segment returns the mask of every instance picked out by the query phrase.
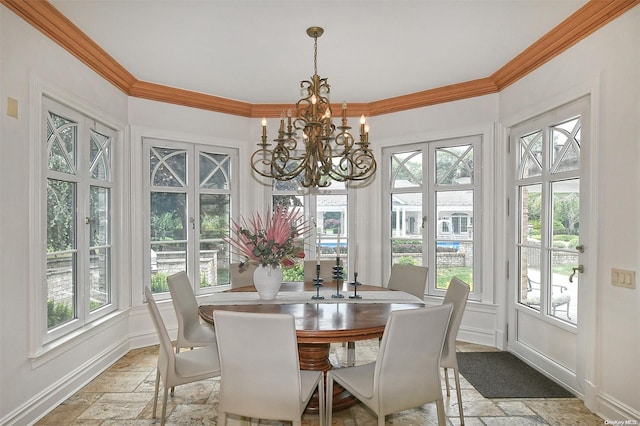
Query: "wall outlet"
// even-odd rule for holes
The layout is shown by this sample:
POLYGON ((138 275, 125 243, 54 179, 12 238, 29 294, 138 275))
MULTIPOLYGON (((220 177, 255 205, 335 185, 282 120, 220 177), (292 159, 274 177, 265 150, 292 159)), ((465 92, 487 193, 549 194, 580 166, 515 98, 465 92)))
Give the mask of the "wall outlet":
POLYGON ((616 268, 612 268, 611 273, 611 284, 616 286, 627 287, 625 288, 635 289, 636 285, 635 282, 635 271, 631 270, 625 270, 616 268))

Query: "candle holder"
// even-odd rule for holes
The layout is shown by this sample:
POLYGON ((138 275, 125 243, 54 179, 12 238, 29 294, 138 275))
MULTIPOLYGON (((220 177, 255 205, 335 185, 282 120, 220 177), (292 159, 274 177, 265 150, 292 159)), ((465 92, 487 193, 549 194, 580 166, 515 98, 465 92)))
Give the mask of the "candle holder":
POLYGON ((320 277, 320 264, 316 264, 316 278, 313 279, 313 286, 316 287, 316 295, 312 296, 313 301, 314 300, 321 300, 325 298, 319 294, 319 290, 323 285, 323 278, 320 277))
POLYGON ((344 278, 343 273, 343 268, 341 265, 339 255, 336 258, 336 264, 333 268, 333 277, 336 283, 336 294, 332 294, 332 298, 344 298, 344 295, 340 294, 340 287, 342 283, 344 278))
POLYGON ((349 284, 354 286, 354 294, 348 297, 351 299, 360 299, 363 297, 362 296, 357 294, 357 289, 361 284, 362 283, 358 282, 358 273, 356 272, 354 272, 354 281, 349 284))

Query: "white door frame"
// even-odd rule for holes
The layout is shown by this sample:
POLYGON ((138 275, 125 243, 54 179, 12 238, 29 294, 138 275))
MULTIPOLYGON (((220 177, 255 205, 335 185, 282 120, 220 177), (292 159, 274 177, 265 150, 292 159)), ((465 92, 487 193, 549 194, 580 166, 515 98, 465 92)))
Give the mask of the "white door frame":
MULTIPOLYGON (((515 240, 515 226, 505 225, 505 254, 508 260, 508 275, 505 282, 506 308, 505 323, 503 328, 506 332, 506 349, 524 358, 536 368, 554 377, 570 388, 580 397, 584 399, 587 406, 594 406, 596 394, 596 350, 597 346, 596 323, 596 279, 599 275, 598 254, 598 236, 597 228, 582 226, 580 233, 581 241, 585 246, 585 252, 579 256, 580 264, 585 264, 585 272, 580 277, 580 292, 578 313, 580 331, 577 336, 576 345, 576 369, 573 386, 570 372, 565 371, 555 363, 518 343, 515 339, 516 327, 516 303, 517 259, 513 244, 515 240)), ((504 129, 508 129, 525 120, 585 96, 589 94, 589 112, 588 129, 590 133, 587 147, 581 150, 581 168, 589 173, 581 173, 582 188, 581 197, 588 201, 585 206, 581 206, 581 219, 586 220, 593 224, 598 223, 598 188, 594 182, 598 174, 598 127, 597 123, 599 99, 598 83, 597 79, 553 98, 547 99, 545 105, 540 105, 503 122, 504 129)), ((508 209, 513 214, 516 201, 513 196, 512 174, 512 155, 506 153, 503 159, 504 198, 508 209)), ((509 136, 508 131, 503 132, 502 147, 508 146, 509 136)), ((515 220, 511 214, 504 223, 510 224, 515 220)))

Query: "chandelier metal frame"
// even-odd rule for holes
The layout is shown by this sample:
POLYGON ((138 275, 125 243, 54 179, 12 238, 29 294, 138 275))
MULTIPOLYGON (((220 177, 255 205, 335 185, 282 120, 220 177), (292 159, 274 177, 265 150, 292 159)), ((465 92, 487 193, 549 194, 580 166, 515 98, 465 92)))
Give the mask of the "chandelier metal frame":
POLYGON ((334 181, 344 182, 366 180, 373 176, 377 167, 373 153, 369 147, 368 132, 364 115, 360 118, 360 137, 357 142, 349 131, 346 102, 342 103, 341 126, 333 125, 331 104, 329 99, 330 87, 327 78, 321 78, 317 72, 317 39, 325 32, 322 28, 314 26, 307 29, 308 36, 314 38, 314 73, 310 80, 300 81, 300 87, 307 94, 295 104, 296 114, 294 118, 290 109, 286 113, 287 123, 285 127, 285 112, 281 112, 278 136, 274 141, 276 145, 271 149, 272 144, 267 142, 266 118, 262 119, 262 136, 256 151, 251 155, 251 167, 259 175, 281 181, 288 181, 301 177, 298 183, 304 187, 327 187, 334 181), (301 131, 302 141, 296 132, 301 131))

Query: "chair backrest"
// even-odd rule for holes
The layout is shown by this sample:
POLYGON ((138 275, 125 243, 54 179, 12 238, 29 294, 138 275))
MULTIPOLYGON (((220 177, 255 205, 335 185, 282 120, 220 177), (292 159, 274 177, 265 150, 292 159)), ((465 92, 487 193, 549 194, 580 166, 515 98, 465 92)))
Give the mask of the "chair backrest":
MULTIPOLYGON (((333 268, 336 264, 335 258, 334 260, 320 260, 320 277, 323 279, 325 284, 333 281, 333 268)), ((317 262, 316 260, 304 260, 304 282, 310 282, 316 278, 317 262)))
POLYGON ((451 304, 453 309, 451 319, 448 328, 442 355, 442 362, 443 366, 457 367, 456 352, 456 340, 470 291, 469 285, 458 278, 454 276, 450 282, 442 304, 451 304))
POLYGON ((379 406, 382 413, 390 413, 422 405, 427 402, 443 398, 440 377, 440 361, 444 340, 452 309, 450 304, 441 306, 395 311, 390 313, 380 345, 374 376, 374 392, 378 394, 379 406))
POLYGON ((175 309, 178 322, 178 326, 177 347, 184 347, 185 331, 191 327, 198 327, 200 323, 198 312, 198 304, 190 281, 185 271, 181 271, 167 277, 167 281, 175 309))
POLYGON ((249 417, 285 420, 299 420, 302 414, 301 403, 301 386, 297 343, 294 316, 286 314, 270 314, 237 312, 216 310, 213 314, 221 365, 220 404, 224 411, 249 417))
POLYGON ((240 270, 240 263, 231 263, 229 268, 230 274, 231 288, 237 288, 242 287, 249 286, 253 285, 253 275, 258 265, 252 263, 246 264, 240 270))
POLYGON ((145 297, 147 302, 147 306, 151 315, 152 320, 159 337, 160 343, 158 362, 158 368, 161 372, 162 376, 166 379, 168 371, 175 371, 175 355, 171 341, 168 333, 150 289, 145 286, 145 297))
POLYGON ((423 266, 396 264, 393 264, 387 288, 395 290, 400 290, 411 294, 421 299, 424 298, 428 271, 428 267, 423 266))

